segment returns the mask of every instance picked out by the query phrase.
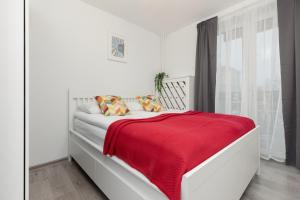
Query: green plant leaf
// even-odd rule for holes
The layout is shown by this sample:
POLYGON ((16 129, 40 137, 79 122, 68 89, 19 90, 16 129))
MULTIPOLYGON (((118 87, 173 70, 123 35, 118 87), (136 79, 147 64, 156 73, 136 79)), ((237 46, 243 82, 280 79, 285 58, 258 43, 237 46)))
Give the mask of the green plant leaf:
POLYGON ((162 72, 157 74, 156 73, 154 81, 155 83, 155 90, 159 92, 161 94, 163 87, 163 81, 165 77, 169 77, 168 76, 165 72, 162 72))

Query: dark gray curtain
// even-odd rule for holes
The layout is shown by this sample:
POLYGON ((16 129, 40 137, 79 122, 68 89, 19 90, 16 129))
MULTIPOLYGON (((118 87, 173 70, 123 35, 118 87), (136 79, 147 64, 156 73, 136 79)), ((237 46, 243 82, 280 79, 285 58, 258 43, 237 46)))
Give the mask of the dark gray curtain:
POLYGON ((215 96, 216 74, 216 65, 217 43, 217 17, 208 20, 200 23, 197 26, 198 35, 197 38, 196 59, 195 74, 195 110, 199 111, 208 112, 215 112, 215 96))
POLYGON ((286 146, 286 163, 300 168, 300 0, 278 0, 278 15, 279 31, 280 51, 281 67, 282 89, 283 116, 284 122, 286 146))

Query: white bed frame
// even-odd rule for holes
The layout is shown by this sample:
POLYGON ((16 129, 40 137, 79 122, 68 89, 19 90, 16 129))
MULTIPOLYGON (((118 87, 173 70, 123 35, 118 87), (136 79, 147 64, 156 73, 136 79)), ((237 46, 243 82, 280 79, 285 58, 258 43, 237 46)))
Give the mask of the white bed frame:
MULTIPOLYGON (((260 153, 259 132, 257 127, 246 134, 242 137, 231 144, 190 171, 185 174, 182 178, 181 189, 181 199, 184 200, 237 200, 241 197, 247 186, 255 174, 259 172, 260 162, 260 153)), ((69 122, 68 126, 69 144, 69 161, 74 159, 104 193, 110 200, 122 200, 126 199, 133 200, 164 200, 168 198, 154 185, 140 173, 121 160, 115 157, 107 157, 102 154, 102 146, 95 144, 73 130, 73 115, 78 105, 93 101, 95 96, 100 94, 96 92, 78 91, 69 90, 69 122)), ((134 101, 134 98, 126 98, 126 101, 134 101)))

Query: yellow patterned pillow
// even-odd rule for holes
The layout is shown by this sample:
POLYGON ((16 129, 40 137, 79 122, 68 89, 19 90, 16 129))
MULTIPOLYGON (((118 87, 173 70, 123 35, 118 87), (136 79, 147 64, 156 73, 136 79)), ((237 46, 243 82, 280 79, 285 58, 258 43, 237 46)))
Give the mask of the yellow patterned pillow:
POLYGON ((122 102, 121 97, 115 96, 96 96, 95 98, 99 106, 102 113, 106 116, 112 116, 116 115, 117 116, 121 116, 126 115, 129 111, 129 110, 124 102, 122 102))
POLYGON ((162 109, 162 107, 159 102, 155 97, 151 95, 146 95, 148 96, 137 96, 136 98, 139 102, 145 111, 152 112, 160 112, 162 109))

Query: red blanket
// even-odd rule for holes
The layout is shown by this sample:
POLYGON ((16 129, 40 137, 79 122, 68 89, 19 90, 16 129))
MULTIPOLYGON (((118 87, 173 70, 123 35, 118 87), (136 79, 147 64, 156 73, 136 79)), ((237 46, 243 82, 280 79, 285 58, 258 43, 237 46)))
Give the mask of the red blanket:
POLYGON ((106 136, 104 146, 104 155, 114 155, 124 161, 129 165, 142 173, 164 193, 168 196, 170 200, 179 200, 180 198, 182 176, 187 172, 219 151, 255 127, 254 123, 251 119, 230 115, 216 114, 191 111, 179 114, 163 114, 155 117, 143 119, 127 119, 116 121, 109 126, 106 136))

